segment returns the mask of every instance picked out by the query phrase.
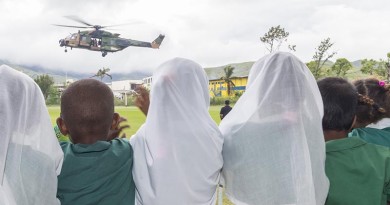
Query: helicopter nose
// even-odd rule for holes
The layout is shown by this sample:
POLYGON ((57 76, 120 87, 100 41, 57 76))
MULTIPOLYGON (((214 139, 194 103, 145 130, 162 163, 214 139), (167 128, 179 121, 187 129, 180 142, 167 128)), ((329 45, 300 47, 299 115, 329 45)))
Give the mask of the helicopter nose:
POLYGON ((66 44, 65 43, 64 39, 60 39, 59 41, 60 47, 62 47, 66 44))

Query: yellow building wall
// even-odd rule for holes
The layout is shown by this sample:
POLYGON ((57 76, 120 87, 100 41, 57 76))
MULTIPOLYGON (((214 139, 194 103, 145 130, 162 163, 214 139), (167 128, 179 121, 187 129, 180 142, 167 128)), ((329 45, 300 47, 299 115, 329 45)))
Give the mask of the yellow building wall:
MULTIPOLYGON (((217 80, 211 80, 209 81, 209 85, 210 97, 228 97, 227 87, 227 83, 223 81, 225 80, 215 79, 217 80)), ((248 77, 234 77, 236 78, 232 78, 232 82, 236 85, 235 86, 231 86, 231 91, 230 96, 234 96, 237 93, 241 93, 245 91, 247 83, 248 77)))

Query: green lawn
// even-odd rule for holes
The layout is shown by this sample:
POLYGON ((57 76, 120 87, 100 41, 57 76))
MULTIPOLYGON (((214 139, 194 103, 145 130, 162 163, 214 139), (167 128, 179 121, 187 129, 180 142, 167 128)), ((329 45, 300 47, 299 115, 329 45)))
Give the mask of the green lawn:
MULTIPOLYGON (((145 117, 141 111, 136 107, 115 107, 115 112, 118 112, 121 116, 126 118, 129 121, 127 121, 130 126, 130 128, 124 130, 128 138, 134 134, 144 122, 146 118, 145 117)), ((56 123, 56 118, 59 117, 60 111, 60 107, 58 106, 49 106, 48 109, 51 119, 52 124, 55 125, 56 123)), ((209 112, 210 110, 210 114, 214 120, 218 123, 220 122, 219 115, 219 111, 221 107, 222 106, 211 106, 209 112)))

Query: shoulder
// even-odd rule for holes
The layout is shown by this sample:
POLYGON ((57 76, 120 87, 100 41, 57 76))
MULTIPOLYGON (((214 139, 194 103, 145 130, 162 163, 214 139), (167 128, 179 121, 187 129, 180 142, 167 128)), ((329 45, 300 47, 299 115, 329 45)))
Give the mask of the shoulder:
POLYGON ((132 154, 133 152, 133 150, 131 145, 128 139, 124 138, 119 138, 112 140, 111 143, 112 148, 117 149, 121 149, 125 151, 129 150, 132 154))

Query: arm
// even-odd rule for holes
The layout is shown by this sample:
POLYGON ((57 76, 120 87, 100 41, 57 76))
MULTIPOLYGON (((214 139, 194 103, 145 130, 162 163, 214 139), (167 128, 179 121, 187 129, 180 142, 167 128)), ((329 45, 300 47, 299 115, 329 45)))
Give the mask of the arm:
POLYGON ((134 102, 137 107, 147 116, 150 103, 149 93, 147 89, 145 88, 141 86, 141 87, 136 88, 136 98, 134 102))

